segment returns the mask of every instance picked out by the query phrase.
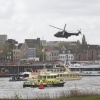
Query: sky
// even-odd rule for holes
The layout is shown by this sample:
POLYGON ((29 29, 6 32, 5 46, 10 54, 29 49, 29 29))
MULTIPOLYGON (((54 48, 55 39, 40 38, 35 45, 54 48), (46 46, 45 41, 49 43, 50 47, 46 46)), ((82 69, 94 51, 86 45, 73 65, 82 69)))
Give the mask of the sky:
POLYGON ((100 6, 100 0, 0 0, 0 35, 4 35, 4 34, 8 36, 8 39, 14 39, 20 43, 23 43, 25 39, 34 39, 41 38, 41 40, 54 41, 75 41, 80 40, 80 42, 82 41, 82 37, 83 35, 76 36, 72 36, 67 39, 54 37, 54 34, 61 30, 48 26, 51 25, 55 26, 62 29, 63 29, 65 24, 67 24, 66 27, 66 31, 69 32, 77 32, 81 29, 82 34, 84 34, 87 42, 89 44, 95 44, 100 45, 100 10, 99 12, 100 6))

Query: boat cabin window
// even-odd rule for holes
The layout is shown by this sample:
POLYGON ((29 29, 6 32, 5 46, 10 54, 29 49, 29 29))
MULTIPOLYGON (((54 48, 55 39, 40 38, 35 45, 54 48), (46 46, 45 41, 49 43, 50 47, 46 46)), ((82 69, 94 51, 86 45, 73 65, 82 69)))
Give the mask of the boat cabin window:
POLYGON ((53 69, 51 69, 51 72, 53 72, 53 69))
POLYGON ((56 76, 53 77, 56 78, 56 76))
POLYGON ((63 76, 66 76, 66 74, 63 74, 63 76))
POLYGON ((52 75, 51 78, 54 78, 52 75))
POLYGON ((57 72, 56 69, 53 69, 53 72, 57 72))
POLYGON ((94 71, 100 71, 100 68, 94 68, 94 71))
POLYGON ((71 73, 70 76, 73 76, 71 73))
POLYGON ((44 79, 46 79, 46 76, 43 76, 44 79))
POLYGON ((46 79, 46 76, 39 76, 39 79, 43 79, 41 78, 46 79))
POLYGON ((66 74, 66 76, 69 76, 69 74, 66 74))
POLYGON ((62 69, 60 69, 60 72, 62 72, 62 69))
POLYGON ((43 77, 46 78, 46 76, 43 77))
POLYGON ((62 74, 59 75, 62 77, 62 74))
POLYGON ((37 81, 40 82, 40 80, 37 81))
POLYGON ((50 78, 50 76, 47 76, 47 78, 50 78))
POLYGON ((65 69, 62 70, 65 71, 65 69))

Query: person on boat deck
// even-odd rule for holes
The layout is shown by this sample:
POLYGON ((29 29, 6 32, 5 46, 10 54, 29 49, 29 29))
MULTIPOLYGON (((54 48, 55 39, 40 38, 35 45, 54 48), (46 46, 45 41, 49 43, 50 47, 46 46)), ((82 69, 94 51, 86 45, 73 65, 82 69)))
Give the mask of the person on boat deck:
POLYGON ((14 78, 12 75, 12 80, 15 80, 16 79, 15 75, 14 78))
POLYGON ((18 79, 20 79, 19 75, 17 78, 18 79))

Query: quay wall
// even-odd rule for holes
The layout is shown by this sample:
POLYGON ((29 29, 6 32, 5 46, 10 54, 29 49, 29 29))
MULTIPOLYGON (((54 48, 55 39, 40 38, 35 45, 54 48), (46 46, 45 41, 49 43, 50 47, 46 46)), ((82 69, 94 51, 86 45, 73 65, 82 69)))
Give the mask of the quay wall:
MULTIPOLYGON (((10 74, 16 74, 22 72, 24 72, 26 68, 27 69, 32 69, 34 71, 38 69, 43 69, 44 67, 43 65, 31 66, 25 66, 27 65, 21 66, 23 65, 19 66, 14 66, 10 65, 12 66, 8 65, 10 66, 0 66, 0 69, 4 68, 4 69, 9 71, 10 74)), ((50 65, 48 66, 46 66, 46 68, 51 68, 53 66, 50 65)))
POLYGON ((23 64, 16 63, 12 65, 13 64, 7 63, 0 63, 0 76, 3 76, 5 71, 6 72, 6 75, 9 75, 7 76, 16 74, 27 71, 32 71, 33 69, 33 72, 37 72, 35 71, 40 69, 47 68, 52 68, 56 66, 57 67, 61 66, 60 65, 58 61, 54 61, 56 62, 35 62, 32 64, 27 64, 23 63, 23 64))
MULTIPOLYGON (((35 72, 40 69, 40 70, 44 68, 53 68, 53 65, 45 65, 47 66, 41 65, 29 65, 31 66, 27 65, 21 65, 17 66, 13 65, 8 65, 4 66, 0 66, 0 69, 5 69, 0 71, 0 76, 4 76, 2 74, 4 71, 8 73, 6 73, 8 76, 11 75, 16 74, 27 71, 31 71, 35 72), (8 75, 8 74, 9 74, 10 75, 8 75)), ((56 65, 56 67, 59 67, 59 65, 56 65)))

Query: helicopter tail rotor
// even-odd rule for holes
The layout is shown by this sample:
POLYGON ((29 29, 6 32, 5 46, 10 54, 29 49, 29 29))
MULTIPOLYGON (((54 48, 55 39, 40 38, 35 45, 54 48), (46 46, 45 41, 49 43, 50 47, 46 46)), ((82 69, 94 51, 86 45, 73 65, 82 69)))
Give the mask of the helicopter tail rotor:
POLYGON ((82 29, 78 30, 78 34, 81 34, 82 36, 81 30, 82 29))

